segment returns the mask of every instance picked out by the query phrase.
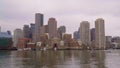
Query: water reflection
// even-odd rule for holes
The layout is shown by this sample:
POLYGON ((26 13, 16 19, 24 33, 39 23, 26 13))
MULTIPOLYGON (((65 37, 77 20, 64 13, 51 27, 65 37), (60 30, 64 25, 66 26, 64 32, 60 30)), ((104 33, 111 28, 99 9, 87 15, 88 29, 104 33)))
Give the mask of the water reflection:
MULTIPOLYGON (((10 51, 4 51, 0 52, 0 68, 117 68, 115 63, 119 62, 120 58, 119 59, 120 53, 120 51, 112 51, 109 53, 106 51, 98 50, 94 51, 84 50, 83 51, 77 50, 62 50, 54 51, 50 50, 48 51, 36 51, 38 52, 34 51, 14 51, 8 52, 10 51), (117 62, 112 62, 115 61, 110 59, 112 59, 116 59, 117 62), (115 66, 110 67, 109 65, 111 65, 111 64, 115 66), (110 63, 111 62, 113 63, 110 63)), ((119 68, 120 65, 118 63, 118 68, 119 68)))
POLYGON ((105 52, 103 51, 98 51, 100 50, 96 51, 95 51, 91 53, 91 56, 90 65, 95 68, 106 68, 105 63, 105 52))
POLYGON ((75 51, 67 50, 65 51, 50 51, 40 52, 42 51, 37 52, 37 54, 36 58, 40 60, 38 60, 36 61, 37 65, 35 66, 42 68, 46 67, 47 68, 105 68, 104 59, 105 61, 105 55, 104 51, 95 51, 93 52, 85 50, 86 51, 73 50, 75 51))

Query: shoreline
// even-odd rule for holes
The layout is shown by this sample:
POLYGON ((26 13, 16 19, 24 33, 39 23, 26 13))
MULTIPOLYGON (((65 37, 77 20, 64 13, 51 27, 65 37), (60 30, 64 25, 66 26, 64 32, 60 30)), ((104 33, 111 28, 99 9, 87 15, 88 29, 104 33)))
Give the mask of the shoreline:
MULTIPOLYGON (((88 50, 120 50, 120 49, 56 49, 59 50, 81 50, 79 51, 88 50)), ((20 51, 16 49, 15 49, 0 49, 0 51, 20 51)), ((41 51, 43 50, 38 50, 32 49, 34 50, 20 50, 22 51, 41 51)), ((44 51, 51 50, 55 50, 53 49, 48 49, 44 51)))

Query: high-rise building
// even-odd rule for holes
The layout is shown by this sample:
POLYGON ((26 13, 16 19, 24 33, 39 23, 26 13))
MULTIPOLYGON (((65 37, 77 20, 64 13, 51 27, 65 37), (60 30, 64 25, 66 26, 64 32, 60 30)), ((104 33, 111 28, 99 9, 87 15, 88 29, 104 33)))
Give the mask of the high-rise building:
POLYGON ((74 34, 74 38, 75 40, 79 39, 79 35, 80 35, 78 31, 75 31, 74 34))
POLYGON ((19 39, 25 37, 23 35, 23 31, 20 29, 15 29, 14 32, 14 40, 13 38, 14 43, 14 47, 16 47, 18 43, 18 41, 19 39))
POLYGON ((31 22, 30 27, 30 37, 33 41, 34 40, 35 30, 35 24, 32 24, 31 22))
POLYGON ((78 39, 80 39, 80 26, 78 29, 78 39))
POLYGON ((23 30, 24 39, 25 38, 30 38, 30 30, 29 25, 24 25, 23 30))
POLYGON ((58 36, 61 40, 62 38, 62 34, 66 32, 66 27, 64 26, 60 26, 57 31, 58 32, 58 36))
POLYGON ((40 35, 42 35, 46 33, 48 33, 48 25, 44 25, 40 27, 40 35))
POLYGON ((91 42, 92 49, 93 48, 95 48, 95 28, 93 28, 91 29, 90 30, 91 42))
POLYGON ((75 31, 73 35, 74 35, 74 39, 76 40, 80 39, 80 28, 79 26, 78 31, 75 31))
POLYGON ((40 29, 40 35, 44 34, 45 32, 45 26, 41 26, 40 29))
POLYGON ((35 16, 35 42, 41 41, 40 40, 40 27, 43 26, 43 17, 44 19, 43 14, 39 13, 36 13, 35 16))
POLYGON ((91 36, 91 41, 95 41, 95 28, 93 28, 90 30, 91 36))
POLYGON ((80 24, 80 38, 82 42, 83 45, 90 45, 90 25, 88 21, 82 21, 80 24))
POLYGON ((48 33, 48 25, 43 26, 45 27, 45 33, 48 33))
POLYGON ((107 48, 111 47, 112 41, 112 36, 106 36, 106 48, 107 48))
POLYGON ((102 18, 98 18, 95 22, 95 46, 100 49, 106 48, 105 47, 105 29, 104 20, 102 18))
POLYGON ((55 18, 49 18, 48 25, 48 32, 49 30, 48 34, 49 32, 49 37, 50 39, 53 38, 57 37, 57 22, 55 18))

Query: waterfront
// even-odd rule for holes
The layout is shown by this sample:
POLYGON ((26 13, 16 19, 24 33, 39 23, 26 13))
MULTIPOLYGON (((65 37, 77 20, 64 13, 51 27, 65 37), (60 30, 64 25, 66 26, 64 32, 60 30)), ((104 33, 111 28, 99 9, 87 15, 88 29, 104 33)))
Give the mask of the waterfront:
POLYGON ((87 50, 58 50, 56 51, 50 50, 46 51, 36 51, 38 52, 34 51, 0 51, 0 68, 119 68, 120 66, 120 62, 119 64, 120 58, 120 50, 97 50, 93 51, 87 50))

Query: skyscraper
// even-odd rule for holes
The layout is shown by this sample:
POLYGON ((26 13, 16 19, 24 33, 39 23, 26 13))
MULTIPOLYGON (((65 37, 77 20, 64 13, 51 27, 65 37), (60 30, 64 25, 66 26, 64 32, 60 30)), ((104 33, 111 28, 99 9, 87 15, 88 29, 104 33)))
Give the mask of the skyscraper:
POLYGON ((36 13, 35 16, 35 42, 41 41, 40 40, 40 27, 43 26, 43 14, 39 13, 36 13))
POLYGON ((92 28, 90 31, 91 37, 91 41, 95 41, 95 28, 92 28))
POLYGON ((35 24, 32 24, 31 22, 30 27, 30 37, 33 41, 34 40, 35 30, 35 24))
POLYGON ((80 26, 78 29, 78 39, 80 39, 80 26))
POLYGON ((40 35, 42 35, 46 33, 48 33, 48 25, 44 25, 40 27, 40 35))
POLYGON ((95 22, 95 44, 97 48, 101 49, 102 47, 102 49, 105 48, 105 29, 104 20, 102 18, 98 18, 95 22))
POLYGON ((40 35, 44 34, 45 32, 45 26, 41 26, 40 29, 40 35))
POLYGON ((60 26, 57 31, 58 32, 58 36, 61 40, 62 38, 62 34, 66 32, 66 27, 64 26, 60 26))
POLYGON ((45 33, 48 33, 48 25, 43 26, 45 27, 45 33))
POLYGON ((23 38, 23 31, 20 29, 15 29, 14 32, 14 40, 13 38, 14 43, 14 47, 16 47, 18 43, 18 40, 21 38, 23 38))
POLYGON ((24 39, 25 38, 30 38, 30 30, 29 25, 24 25, 23 30, 24 39))
POLYGON ((82 42, 83 45, 90 45, 90 25, 88 21, 82 21, 80 24, 80 38, 82 42))
POLYGON ((95 28, 93 28, 91 29, 90 30, 91 42, 91 47, 94 48, 95 48, 95 28))
POLYGON ((75 31, 74 34, 74 39, 78 40, 79 38, 80 40, 80 28, 79 26, 78 31, 75 31))
POLYGON ((79 39, 79 33, 80 32, 76 31, 74 33, 74 38, 75 40, 79 39))
POLYGON ((57 37, 57 22, 55 18, 49 18, 48 25, 48 29, 49 33, 48 31, 49 35, 49 38, 52 38, 57 37))

